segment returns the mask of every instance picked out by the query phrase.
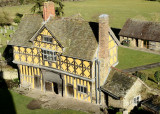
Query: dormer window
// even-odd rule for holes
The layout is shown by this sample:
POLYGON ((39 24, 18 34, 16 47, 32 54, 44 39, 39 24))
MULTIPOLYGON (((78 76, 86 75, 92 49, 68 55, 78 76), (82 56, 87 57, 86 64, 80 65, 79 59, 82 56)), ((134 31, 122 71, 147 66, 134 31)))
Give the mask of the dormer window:
POLYGON ((47 36, 43 36, 43 42, 50 43, 52 43, 52 37, 47 36))
POLYGON ((56 58, 56 52, 46 50, 42 50, 43 60, 52 61, 56 61, 57 56, 56 58))

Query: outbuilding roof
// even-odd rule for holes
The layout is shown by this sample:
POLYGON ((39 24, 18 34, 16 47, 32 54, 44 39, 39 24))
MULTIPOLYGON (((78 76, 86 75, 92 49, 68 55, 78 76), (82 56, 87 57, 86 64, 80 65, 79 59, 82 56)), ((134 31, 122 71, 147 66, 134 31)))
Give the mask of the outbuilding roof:
POLYGON ((119 36, 124 36, 128 37, 141 39, 143 40, 147 40, 160 42, 160 23, 154 22, 143 21, 132 19, 128 19, 121 30, 119 34, 119 36))
POLYGON ((102 91, 106 92, 115 98, 119 99, 124 97, 128 91, 133 85, 136 82, 137 78, 137 77, 124 73, 114 68, 113 67, 104 85, 101 87, 102 91))

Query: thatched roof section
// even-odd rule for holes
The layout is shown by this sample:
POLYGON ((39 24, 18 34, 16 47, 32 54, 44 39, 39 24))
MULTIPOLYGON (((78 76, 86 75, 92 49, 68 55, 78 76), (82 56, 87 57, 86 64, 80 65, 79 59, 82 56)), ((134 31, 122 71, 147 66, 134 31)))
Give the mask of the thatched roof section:
POLYGON ((42 25, 43 20, 41 16, 39 15, 33 14, 35 15, 25 15, 22 19, 19 25, 17 30, 16 31, 14 35, 13 33, 12 39, 9 43, 8 45, 14 45, 18 46, 31 47, 32 45, 32 43, 28 41, 30 40, 30 39, 42 25))
POLYGON ((121 30, 119 34, 120 36, 124 36, 128 37, 141 39, 144 40, 158 41, 159 43, 160 39, 160 23, 153 22, 141 21, 132 19, 128 19, 121 30))
POLYGON ((117 98, 123 98, 131 87, 132 87, 135 82, 136 82, 137 78, 137 77, 131 75, 125 74, 127 73, 122 73, 122 72, 116 69, 113 69, 113 67, 109 75, 107 80, 103 86, 101 88, 112 96, 115 96, 117 98))

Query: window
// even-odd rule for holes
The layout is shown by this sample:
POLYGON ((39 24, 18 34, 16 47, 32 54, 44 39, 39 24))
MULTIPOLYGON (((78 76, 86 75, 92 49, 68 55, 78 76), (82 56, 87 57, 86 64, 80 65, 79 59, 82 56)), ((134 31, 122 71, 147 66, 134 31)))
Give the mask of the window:
POLYGON ((133 101, 136 106, 140 101, 140 95, 137 96, 133 98, 135 99, 132 99, 135 101, 133 101))
POLYGON ((43 60, 52 61, 56 61, 56 52, 54 52, 46 50, 42 50, 43 60))
POLYGON ((43 36, 43 42, 52 43, 52 38, 47 36, 43 36))
POLYGON ((87 87, 79 85, 78 86, 78 91, 82 93, 87 93, 87 87))

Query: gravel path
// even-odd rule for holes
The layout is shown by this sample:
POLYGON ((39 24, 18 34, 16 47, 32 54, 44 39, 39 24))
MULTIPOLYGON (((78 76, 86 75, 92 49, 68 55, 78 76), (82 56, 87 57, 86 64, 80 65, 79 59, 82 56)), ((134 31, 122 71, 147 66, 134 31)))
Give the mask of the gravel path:
POLYGON ((131 68, 122 70, 124 72, 132 72, 144 70, 153 68, 158 67, 160 67, 160 62, 156 63, 140 66, 131 68))

